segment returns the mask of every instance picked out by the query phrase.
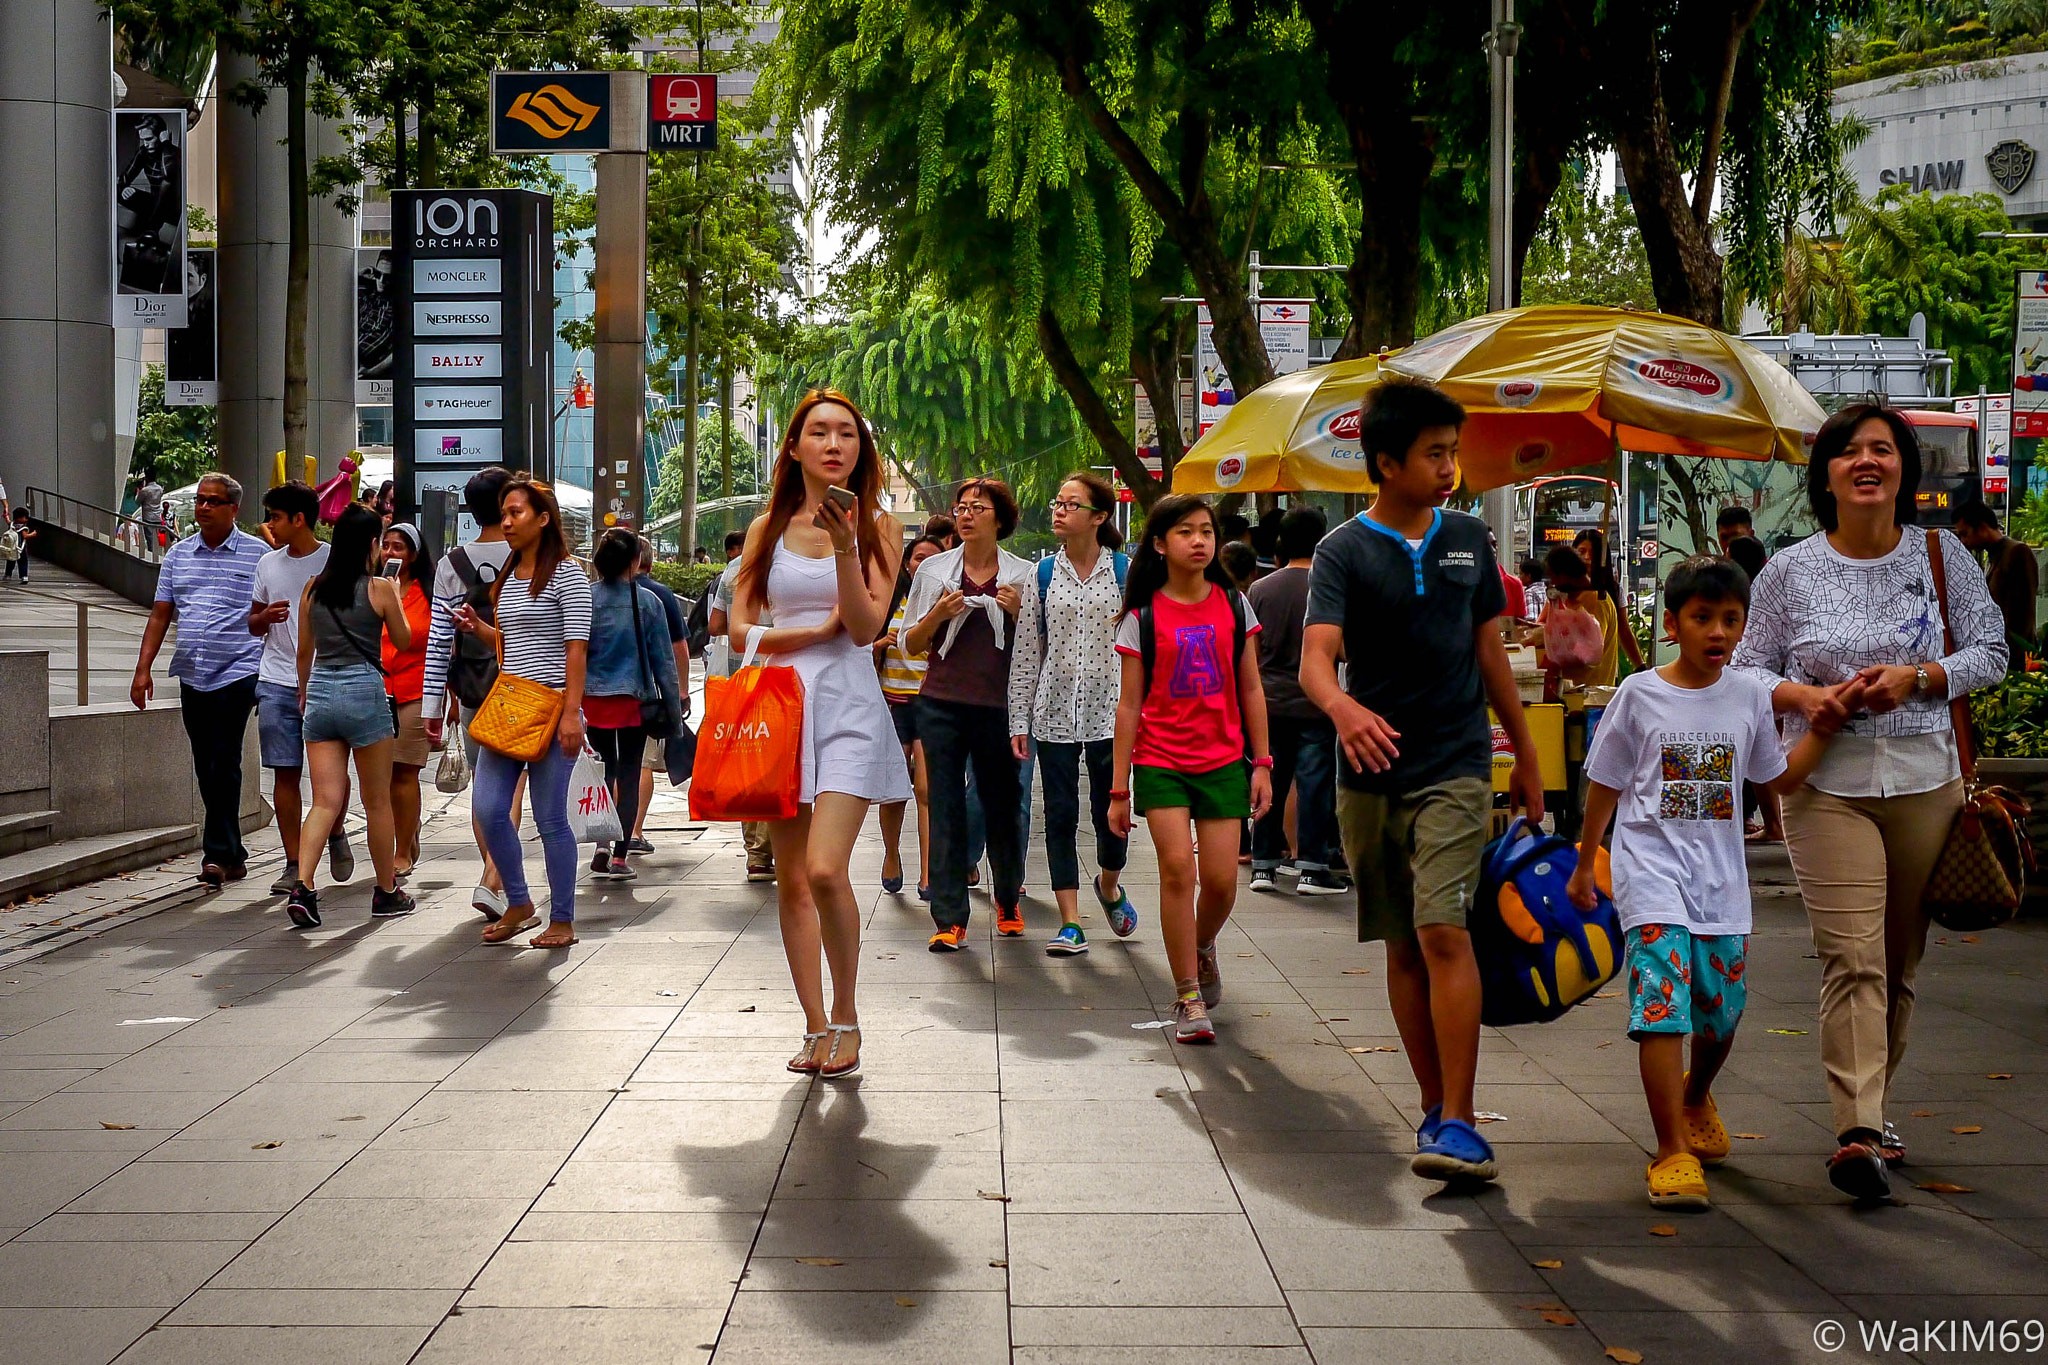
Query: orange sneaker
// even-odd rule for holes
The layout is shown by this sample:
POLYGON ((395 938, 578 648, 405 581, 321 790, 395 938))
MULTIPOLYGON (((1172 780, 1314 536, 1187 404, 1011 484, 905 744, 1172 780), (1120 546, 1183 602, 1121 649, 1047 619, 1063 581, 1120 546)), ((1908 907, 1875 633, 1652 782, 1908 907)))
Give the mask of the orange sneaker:
POLYGON ((1025 924, 1020 907, 999 907, 997 917, 997 931, 1000 936, 1009 937, 1022 937, 1025 932, 1025 924))
POLYGON ((928 951, 935 953, 948 953, 960 951, 964 946, 966 931, 964 926, 950 926, 941 928, 931 936, 928 942, 928 951))

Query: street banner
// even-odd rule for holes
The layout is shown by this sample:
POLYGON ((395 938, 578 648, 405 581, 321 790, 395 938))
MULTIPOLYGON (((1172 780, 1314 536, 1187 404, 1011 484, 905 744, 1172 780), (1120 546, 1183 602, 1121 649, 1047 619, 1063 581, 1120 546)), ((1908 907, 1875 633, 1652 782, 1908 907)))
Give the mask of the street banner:
POLYGON ((1955 400, 1956 414, 1977 418, 1982 463, 1980 471, 1981 491, 1987 497, 2007 494, 2009 487, 2009 456, 2012 431, 2012 395, 1988 395, 1986 402, 1987 412, 1979 413, 1979 401, 1975 396, 1955 400))
POLYGON ((2015 341, 2013 395, 2013 434, 2021 436, 2048 436, 2048 270, 2027 269, 2016 271, 2015 341))
POLYGON ((355 401, 358 406, 384 407, 392 404, 397 324, 393 275, 395 267, 394 252, 389 248, 366 247, 357 249, 356 298, 356 367, 355 401))
POLYGON ((717 145, 718 77, 714 74, 656 74, 650 77, 648 151, 653 152, 668 150, 708 151, 717 145))
POLYGON ((115 273, 114 326, 126 328, 180 328, 186 325, 185 260, 185 109, 118 109, 114 111, 114 151, 115 273))
POLYGON ((216 251, 211 248, 188 248, 185 260, 185 325, 166 332, 166 377, 164 402, 166 406, 214 406, 218 400, 216 309, 216 251))
POLYGON ((493 71, 491 78, 491 151, 495 154, 548 154, 572 151, 607 151, 611 143, 611 72, 493 71))
MULTIPOLYGON (((1311 299, 1268 299, 1257 304, 1261 334, 1275 377, 1307 369, 1310 352, 1311 299)), ((1195 378, 1197 387, 1196 438, 1206 434, 1236 401, 1233 383, 1214 347, 1208 304, 1199 305, 1195 378)))

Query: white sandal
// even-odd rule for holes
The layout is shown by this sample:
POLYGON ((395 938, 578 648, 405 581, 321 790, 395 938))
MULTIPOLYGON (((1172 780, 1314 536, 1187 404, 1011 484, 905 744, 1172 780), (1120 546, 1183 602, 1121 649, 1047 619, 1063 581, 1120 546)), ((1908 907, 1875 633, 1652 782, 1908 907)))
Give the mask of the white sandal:
POLYGON ((817 1073, 825 1079, 840 1079, 853 1076, 859 1072, 861 1067, 861 1058, 857 1053, 852 1063, 838 1067, 835 1062, 841 1041, 847 1033, 860 1034, 860 1024, 828 1024, 828 1029, 833 1036, 826 1060, 817 1073))
POLYGON ((800 1053, 786 1064, 786 1069, 791 1072, 810 1075, 820 1072, 822 1063, 814 1058, 815 1042, 828 1036, 825 1030, 813 1032, 808 1031, 803 1034, 804 1046, 800 1053))

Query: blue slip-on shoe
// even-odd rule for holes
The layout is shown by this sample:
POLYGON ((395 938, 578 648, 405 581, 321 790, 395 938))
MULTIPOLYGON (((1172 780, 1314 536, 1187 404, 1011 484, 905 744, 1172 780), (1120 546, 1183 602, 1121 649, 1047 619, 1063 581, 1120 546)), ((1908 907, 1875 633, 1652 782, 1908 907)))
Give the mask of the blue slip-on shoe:
POLYGON ((1081 929, 1076 924, 1065 924, 1046 945, 1046 951, 1049 956, 1075 956, 1088 952, 1089 946, 1081 929))
POLYGON ((881 885, 886 894, 896 894, 901 892, 904 882, 901 876, 893 878, 883 877, 881 885))
POLYGON ((1448 1182, 1494 1179, 1498 1171, 1493 1150, 1472 1125, 1460 1120, 1442 1120, 1431 1141, 1422 1147, 1411 1161, 1411 1171, 1420 1177, 1448 1182))
POLYGON ((919 884, 917 891, 919 899, 924 902, 930 902, 932 898, 930 888, 928 884, 919 884))
POLYGON ((1126 891, 1119 885, 1117 899, 1113 902, 1101 895, 1098 877, 1092 884, 1099 904, 1103 909, 1112 932, 1119 938, 1127 938, 1134 932, 1138 924, 1138 916, 1126 891))
POLYGON ((1429 1108, 1426 1112, 1422 1123, 1416 1131, 1416 1151, 1420 1153, 1435 1140, 1441 1121, 1441 1104, 1429 1108))

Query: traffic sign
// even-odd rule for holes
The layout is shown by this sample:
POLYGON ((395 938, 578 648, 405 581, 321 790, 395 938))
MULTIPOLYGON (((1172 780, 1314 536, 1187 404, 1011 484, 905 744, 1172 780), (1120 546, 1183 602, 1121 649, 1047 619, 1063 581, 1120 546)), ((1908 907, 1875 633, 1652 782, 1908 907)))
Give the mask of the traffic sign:
POLYGON ((717 76, 712 74, 656 74, 651 76, 648 105, 649 123, 648 147, 650 151, 673 150, 710 150, 717 144, 717 76))
POLYGON ((492 100, 491 149, 494 154, 520 154, 610 150, 612 72, 533 72, 493 71, 491 81, 492 100))

